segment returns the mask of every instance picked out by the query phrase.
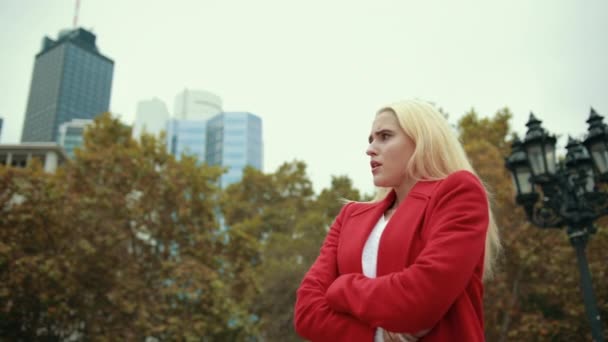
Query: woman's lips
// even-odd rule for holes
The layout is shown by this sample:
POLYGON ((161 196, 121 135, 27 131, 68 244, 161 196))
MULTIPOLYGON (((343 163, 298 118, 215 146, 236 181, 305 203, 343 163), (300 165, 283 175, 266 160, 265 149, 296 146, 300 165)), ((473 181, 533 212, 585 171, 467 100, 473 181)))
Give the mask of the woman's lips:
POLYGON ((370 164, 372 170, 371 170, 373 174, 377 173, 382 165, 381 163, 375 161, 371 161, 370 164))

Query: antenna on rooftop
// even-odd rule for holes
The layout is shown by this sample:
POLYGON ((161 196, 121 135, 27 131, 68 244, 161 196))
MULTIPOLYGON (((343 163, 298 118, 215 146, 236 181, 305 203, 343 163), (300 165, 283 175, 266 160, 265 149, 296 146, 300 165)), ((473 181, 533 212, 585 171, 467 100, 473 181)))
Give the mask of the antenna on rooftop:
POLYGON ((80 4, 80 0, 76 0, 75 3, 75 8, 73 22, 73 27, 75 28, 77 27, 78 17, 79 10, 80 4))

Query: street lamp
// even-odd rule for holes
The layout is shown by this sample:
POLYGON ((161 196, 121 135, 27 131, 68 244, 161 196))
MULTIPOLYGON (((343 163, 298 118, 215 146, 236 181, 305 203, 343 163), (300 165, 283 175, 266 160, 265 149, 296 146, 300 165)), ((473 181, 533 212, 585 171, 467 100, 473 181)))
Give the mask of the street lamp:
POLYGON ((588 120, 589 132, 584 142, 569 137, 565 161, 556 162, 555 146, 556 137, 547 133, 537 118, 531 113, 527 124, 528 130, 522 143, 516 136, 512 143, 512 154, 505 159, 505 165, 512 175, 514 186, 517 191, 516 202, 524 207, 528 220, 535 225, 542 228, 561 228, 566 226, 569 239, 576 252, 586 313, 589 320, 594 341, 605 342, 585 253, 585 249, 589 236, 597 231, 593 221, 608 213, 608 193, 599 191, 598 182, 608 183, 608 126, 602 122, 603 118, 592 107, 590 116, 588 120), (543 200, 538 203, 539 197, 543 200), (543 194, 538 193, 539 188, 543 194))

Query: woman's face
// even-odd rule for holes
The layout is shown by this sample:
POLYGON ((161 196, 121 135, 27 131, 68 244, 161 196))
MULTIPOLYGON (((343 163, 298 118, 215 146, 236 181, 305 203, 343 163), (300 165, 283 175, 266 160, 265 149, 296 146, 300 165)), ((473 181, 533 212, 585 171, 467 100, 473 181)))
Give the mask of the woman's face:
POLYGON ((385 111, 378 114, 373 122, 371 133, 369 137, 369 144, 366 154, 371 157, 370 164, 373 177, 374 185, 379 187, 394 188, 398 188, 405 183, 406 177, 406 168, 411 157, 414 151, 415 145, 411 138, 407 136, 399 124, 396 115, 389 111, 385 111))

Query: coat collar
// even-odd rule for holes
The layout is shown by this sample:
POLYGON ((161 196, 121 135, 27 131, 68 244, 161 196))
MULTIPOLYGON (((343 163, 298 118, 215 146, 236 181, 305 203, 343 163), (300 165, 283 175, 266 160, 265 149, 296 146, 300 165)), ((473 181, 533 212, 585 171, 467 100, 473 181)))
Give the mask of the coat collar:
MULTIPOLYGON (((417 239, 420 224, 423 218, 428 200, 437 182, 433 181, 419 181, 413 187, 391 217, 381 237, 377 263, 377 276, 401 270, 405 266, 411 263, 412 242, 417 239)), ((353 255, 345 259, 357 262, 347 267, 352 271, 362 274, 361 255, 364 246, 373 228, 379 219, 393 202, 396 196, 395 191, 391 190, 384 199, 374 203, 365 203, 351 212, 349 226, 355 229, 344 243, 350 247, 344 249, 353 255)))
MULTIPOLYGON (((408 198, 413 197, 419 199, 425 200, 425 201, 429 199, 433 189, 437 183, 437 181, 423 181, 417 181, 399 207, 403 207, 403 204, 408 198)), ((372 209, 379 210, 383 213, 388 209, 393 202, 396 196, 394 189, 389 192, 385 198, 377 202, 371 203, 368 205, 361 206, 356 209, 352 212, 351 217, 359 215, 363 213, 372 209)))

